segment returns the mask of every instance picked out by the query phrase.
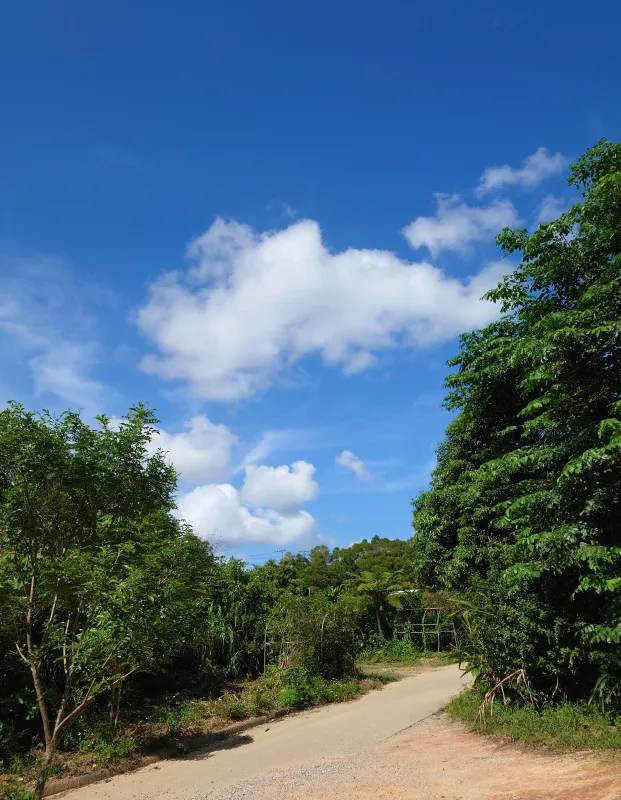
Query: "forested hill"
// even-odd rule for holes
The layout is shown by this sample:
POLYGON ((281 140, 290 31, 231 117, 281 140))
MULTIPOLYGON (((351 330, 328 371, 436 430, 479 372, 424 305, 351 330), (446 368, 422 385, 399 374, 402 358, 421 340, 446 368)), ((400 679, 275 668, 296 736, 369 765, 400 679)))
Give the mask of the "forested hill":
POLYGON ((269 574, 280 584, 284 584, 304 590, 321 589, 341 586, 349 579, 364 572, 371 572, 375 574, 398 574, 404 583, 411 583, 414 579, 413 552, 413 540, 392 539, 375 536, 369 541, 365 539, 346 548, 335 547, 332 551, 325 545, 316 546, 307 553, 285 553, 279 561, 271 560, 256 569, 259 574, 269 574))

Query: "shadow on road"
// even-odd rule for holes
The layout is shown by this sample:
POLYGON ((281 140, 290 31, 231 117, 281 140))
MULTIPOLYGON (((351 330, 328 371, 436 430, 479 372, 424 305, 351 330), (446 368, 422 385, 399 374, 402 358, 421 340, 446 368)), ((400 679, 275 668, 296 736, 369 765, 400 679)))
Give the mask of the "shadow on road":
POLYGON ((253 737, 247 734, 232 736, 216 742, 202 749, 187 754, 181 757, 184 760, 202 760, 208 758, 212 753, 217 751, 234 749, 253 742, 253 737))

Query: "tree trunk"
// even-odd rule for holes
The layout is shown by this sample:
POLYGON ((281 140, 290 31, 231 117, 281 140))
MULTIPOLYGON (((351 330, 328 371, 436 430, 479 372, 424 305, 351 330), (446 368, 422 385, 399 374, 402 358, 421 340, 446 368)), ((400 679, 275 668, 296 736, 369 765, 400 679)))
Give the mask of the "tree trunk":
POLYGON ((45 749, 35 787, 34 794, 34 800, 40 800, 42 798, 49 775, 50 768, 56 751, 56 742, 54 738, 52 739, 45 749))
POLYGON ((42 722, 44 737, 46 751, 50 747, 52 740, 52 732, 44 692, 42 683, 37 665, 33 664, 30 667, 39 710, 42 722))
POLYGON ((117 730, 120 711, 121 697, 123 685, 123 681, 122 680, 112 687, 110 709, 110 724, 114 727, 115 731, 117 730))
POLYGON ((383 643, 385 638, 384 633, 382 621, 382 615, 381 613, 382 609, 382 605, 380 600, 374 598, 374 602, 375 610, 376 620, 378 631, 379 640, 383 643))

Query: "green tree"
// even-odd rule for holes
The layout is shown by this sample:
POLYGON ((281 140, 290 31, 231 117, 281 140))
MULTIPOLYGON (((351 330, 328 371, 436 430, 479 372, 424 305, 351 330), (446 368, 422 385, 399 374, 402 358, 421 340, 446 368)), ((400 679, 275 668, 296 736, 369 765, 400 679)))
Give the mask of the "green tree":
POLYGON ((401 603, 400 597, 392 594, 409 586, 402 573, 392 573, 388 572, 376 573, 366 570, 359 575, 348 580, 345 585, 357 592, 370 598, 373 603, 378 634, 380 641, 385 639, 385 627, 384 617, 387 606, 400 607, 401 603))
POLYGON ((17 619, 15 649, 29 670, 42 723, 45 759, 35 794, 42 795, 49 765, 72 724, 103 691, 119 692, 123 681, 134 672, 154 669, 166 663, 185 638, 201 598, 202 569, 209 558, 203 545, 172 516, 176 475, 160 453, 149 457, 146 446, 154 433, 155 418, 147 407, 132 408, 120 427, 112 427, 103 416, 98 427, 90 428, 77 414, 67 413, 57 418, 28 412, 14 403, 0 415, 0 594, 13 593, 17 619))
POLYGON ((580 191, 583 198, 553 222, 545 223, 534 232, 505 230, 497 239, 506 254, 521 253, 521 262, 488 297, 501 305, 502 318, 485 329, 462 337, 460 355, 452 362, 459 370, 448 379, 448 407, 460 412, 448 430, 430 490, 415 501, 414 545, 418 574, 429 586, 441 586, 468 594, 482 614, 471 656, 484 678, 499 678, 518 668, 526 668, 534 688, 546 693, 575 698, 593 696, 610 707, 621 704, 621 477, 621 145, 602 141, 573 165, 569 183, 580 191))
POLYGON ((330 557, 330 563, 334 568, 339 564, 349 575, 360 573, 363 569, 378 572, 401 572, 409 579, 413 577, 412 568, 412 540, 392 539, 384 537, 374 536, 370 541, 366 539, 352 545, 348 548, 335 548, 330 557))

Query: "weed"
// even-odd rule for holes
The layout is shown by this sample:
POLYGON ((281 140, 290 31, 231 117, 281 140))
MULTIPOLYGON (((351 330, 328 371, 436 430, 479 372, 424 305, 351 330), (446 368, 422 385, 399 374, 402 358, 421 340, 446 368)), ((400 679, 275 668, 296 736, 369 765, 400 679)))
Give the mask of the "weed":
POLYGON ((398 675, 387 673, 377 673, 365 671, 362 675, 362 682, 366 684, 368 682, 370 688, 378 688, 389 683, 398 681, 400 679, 398 675))
POLYGON ((5 779, 0 779, 0 800, 32 800, 33 794, 23 784, 22 779, 12 776, 5 779))
POLYGON ((478 732, 499 735, 534 746, 567 749, 621 749, 621 728, 612 724, 596 707, 569 703, 549 704, 538 710, 529 704, 518 705, 507 698, 507 704, 495 703, 492 714, 487 713, 483 719, 479 713, 484 694, 481 690, 473 689, 463 693, 449 703, 447 710, 450 714, 467 723, 478 732))
POLYGON ((423 657, 432 655, 419 647, 408 637, 404 637, 400 639, 396 638, 384 641, 384 643, 372 644, 364 649, 360 656, 360 661, 367 663, 380 663, 384 662, 401 663, 409 665, 417 663, 423 657))
POLYGON ((259 685, 251 690, 248 702, 248 711, 253 715, 259 715, 268 711, 274 710, 278 705, 278 698, 276 693, 270 687, 259 685))
POLYGON ((248 709, 246 703, 236 697, 226 694, 218 701, 218 710, 221 716, 226 720, 237 721, 245 719, 248 715, 248 709))

